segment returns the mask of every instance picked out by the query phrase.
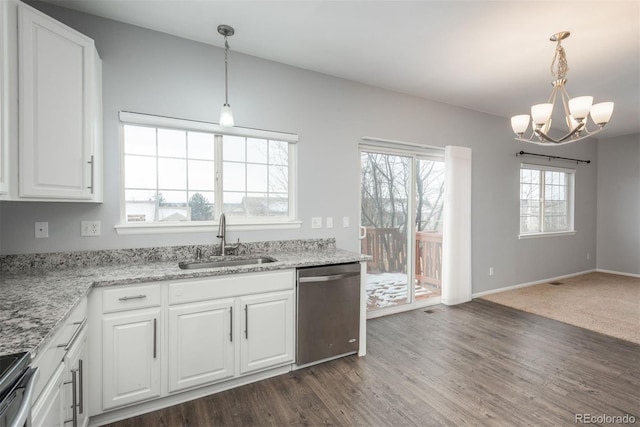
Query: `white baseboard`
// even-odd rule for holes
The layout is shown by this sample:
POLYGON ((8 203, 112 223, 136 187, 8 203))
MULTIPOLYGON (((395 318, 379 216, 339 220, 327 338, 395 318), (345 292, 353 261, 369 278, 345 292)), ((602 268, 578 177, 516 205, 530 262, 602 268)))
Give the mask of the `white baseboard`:
POLYGON ((482 292, 474 293, 472 295, 473 298, 476 298, 500 292, 517 289, 550 282, 553 281, 564 279, 581 275, 594 272, 599 271, 599 270, 594 269, 584 271, 550 278, 509 286, 482 292))
POLYGON ((598 272, 599 272, 611 274, 626 276, 637 278, 640 278, 640 274, 636 274, 624 272, 608 270, 604 269, 599 269, 599 268, 595 270, 598 272))

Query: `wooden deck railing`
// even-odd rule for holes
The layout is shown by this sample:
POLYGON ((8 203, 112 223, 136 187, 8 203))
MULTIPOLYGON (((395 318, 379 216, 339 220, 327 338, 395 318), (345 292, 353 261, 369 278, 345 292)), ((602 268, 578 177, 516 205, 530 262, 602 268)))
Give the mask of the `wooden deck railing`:
POLYGON ((435 285, 441 288, 442 282, 442 234, 430 232, 416 232, 415 252, 416 258, 415 262, 416 278, 419 282, 435 285))
POLYGON ((380 228, 366 227, 366 235, 362 242, 362 252, 372 256, 374 260, 367 262, 368 271, 374 273, 406 271, 406 238, 401 234, 397 228, 380 228))
MULTIPOLYGON (((374 258, 367 263, 368 271, 372 273, 395 272, 405 272, 407 257, 406 239, 397 228, 381 228, 367 227, 365 237, 362 241, 362 253, 370 255, 374 258)), ((440 287, 442 283, 441 271, 442 263, 442 234, 430 232, 416 232, 415 251, 415 277, 419 282, 431 284, 440 287)))

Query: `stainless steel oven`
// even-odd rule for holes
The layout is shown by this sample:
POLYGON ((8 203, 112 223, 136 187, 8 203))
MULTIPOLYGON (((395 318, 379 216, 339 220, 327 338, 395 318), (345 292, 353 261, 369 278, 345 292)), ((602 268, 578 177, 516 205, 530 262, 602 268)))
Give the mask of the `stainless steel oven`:
POLYGON ((33 389, 37 375, 37 368, 29 368, 31 357, 28 352, 14 354, 0 356, 0 427, 22 427, 31 425, 31 405, 33 389))

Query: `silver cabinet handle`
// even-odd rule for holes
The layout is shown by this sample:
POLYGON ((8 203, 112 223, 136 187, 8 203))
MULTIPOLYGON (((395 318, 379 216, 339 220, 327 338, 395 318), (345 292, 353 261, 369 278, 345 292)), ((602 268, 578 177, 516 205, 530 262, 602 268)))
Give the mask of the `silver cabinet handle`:
POLYGON ((132 296, 126 296, 119 298, 119 301, 125 301, 139 299, 143 299, 147 297, 146 295, 142 294, 138 295, 132 296))
POLYGON ((153 358, 155 359, 157 356, 157 320, 158 319, 154 318, 153 325, 153 358))
POLYGON ((245 338, 248 339, 248 305, 245 305, 245 338))
POLYGON ((337 280, 356 276, 360 275, 360 272, 351 272, 353 273, 348 273, 333 275, 322 276, 306 277, 300 277, 299 280, 300 283, 309 282, 323 282, 337 280))
POLYGON ((233 342, 233 306, 231 306, 230 309, 230 333, 229 331, 230 342, 233 342))
POLYGON ((89 163, 91 167, 90 176, 90 181, 91 183, 89 187, 87 187, 91 190, 91 194, 94 194, 94 163, 95 165, 94 159, 94 155, 91 155, 90 160, 86 163, 89 163))
POLYGON ((73 427, 77 427, 77 406, 78 408, 77 399, 77 370, 73 369, 72 371, 71 369, 72 379, 70 382, 64 382, 64 384, 72 384, 72 403, 71 407, 72 411, 72 419, 63 421, 67 423, 71 422, 73 427))
POLYGON ((79 379, 78 377, 79 405, 79 413, 82 414, 83 412, 83 360, 79 358, 78 367, 78 371, 79 379))
POLYGON ((60 344, 56 346, 59 348, 64 347, 64 351, 68 351, 75 341, 86 323, 87 319, 86 318, 79 322, 74 322, 73 324, 78 326, 77 328, 70 339, 68 343, 64 344, 60 344))

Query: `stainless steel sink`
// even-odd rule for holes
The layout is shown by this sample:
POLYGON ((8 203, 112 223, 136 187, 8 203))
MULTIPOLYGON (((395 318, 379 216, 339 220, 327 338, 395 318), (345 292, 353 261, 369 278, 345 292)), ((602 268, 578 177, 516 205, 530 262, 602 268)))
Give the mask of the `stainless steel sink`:
POLYGON ((276 262, 277 261, 273 258, 266 256, 247 258, 229 258, 217 260, 196 261, 184 262, 179 262, 179 268, 184 269, 190 269, 213 268, 236 266, 252 265, 276 262))

